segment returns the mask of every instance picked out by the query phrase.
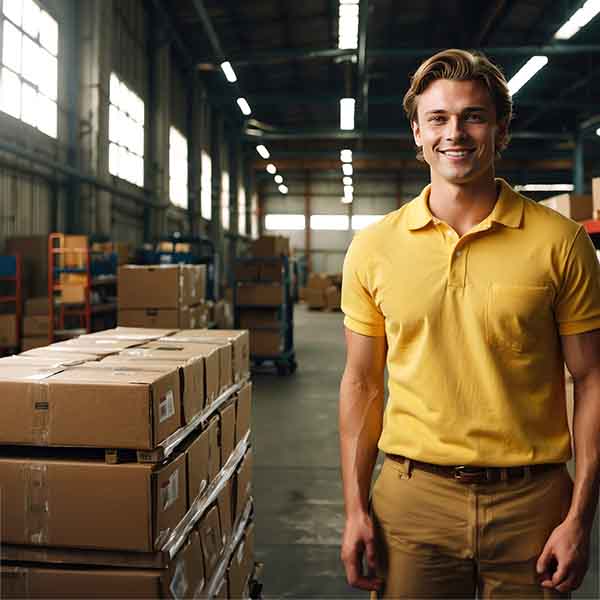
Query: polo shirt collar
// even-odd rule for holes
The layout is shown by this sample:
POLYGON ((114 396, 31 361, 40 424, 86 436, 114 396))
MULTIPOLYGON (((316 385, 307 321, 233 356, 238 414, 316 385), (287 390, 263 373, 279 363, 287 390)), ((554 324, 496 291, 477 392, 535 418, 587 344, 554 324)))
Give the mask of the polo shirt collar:
MULTIPOLYGON (((517 228, 521 225, 524 205, 523 197, 512 189, 506 181, 500 178, 496 178, 496 182, 500 184, 500 192, 496 203, 491 213, 482 223, 487 223, 496 222, 510 228, 517 228)), ((431 212, 428 205, 431 186, 430 184, 424 188, 419 196, 414 199, 409 208, 408 223, 408 230, 414 230, 422 229, 435 219, 431 212)))

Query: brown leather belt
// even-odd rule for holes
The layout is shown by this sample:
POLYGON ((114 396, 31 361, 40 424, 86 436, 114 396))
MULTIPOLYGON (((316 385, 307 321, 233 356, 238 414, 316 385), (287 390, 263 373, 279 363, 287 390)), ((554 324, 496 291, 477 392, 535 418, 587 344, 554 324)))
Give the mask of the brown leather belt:
POLYGON ((410 463, 411 468, 420 470, 435 474, 467 484, 472 483, 491 483, 519 479, 523 479, 529 475, 533 476, 542 473, 564 466, 564 463, 552 463, 523 466, 499 467, 483 467, 463 465, 457 466, 453 466, 437 465, 411 459, 407 459, 402 456, 391 454, 386 454, 387 458, 403 464, 408 460, 410 463))

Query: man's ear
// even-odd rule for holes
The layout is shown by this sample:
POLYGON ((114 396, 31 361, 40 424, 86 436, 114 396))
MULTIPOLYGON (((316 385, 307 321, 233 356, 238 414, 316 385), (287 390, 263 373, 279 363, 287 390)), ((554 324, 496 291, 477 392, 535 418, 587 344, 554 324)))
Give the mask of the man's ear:
POLYGON ((414 120, 411 124, 413 135, 414 140, 417 147, 422 147, 422 143, 421 138, 420 129, 419 125, 418 120, 414 120))

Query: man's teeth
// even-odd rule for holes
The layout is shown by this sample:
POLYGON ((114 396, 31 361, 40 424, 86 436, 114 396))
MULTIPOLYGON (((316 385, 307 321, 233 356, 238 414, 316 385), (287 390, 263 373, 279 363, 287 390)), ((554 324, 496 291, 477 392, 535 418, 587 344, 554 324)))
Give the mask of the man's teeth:
POLYGON ((463 157, 467 155, 469 153, 466 151, 445 151, 444 154, 445 154, 452 157, 463 157))

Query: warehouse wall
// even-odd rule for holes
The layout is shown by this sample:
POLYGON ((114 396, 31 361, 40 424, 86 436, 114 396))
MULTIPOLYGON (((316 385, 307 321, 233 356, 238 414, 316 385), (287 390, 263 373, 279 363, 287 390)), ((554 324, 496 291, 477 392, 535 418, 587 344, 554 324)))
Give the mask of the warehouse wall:
MULTIPOLYGON (((260 188, 261 196, 262 226, 265 227, 265 216, 271 214, 289 214, 305 215, 305 198, 308 193, 310 199, 311 215, 348 215, 349 227, 345 230, 310 230, 310 252, 313 272, 339 272, 342 268, 344 256, 354 234, 351 224, 352 215, 384 215, 398 208, 400 202, 409 200, 420 192, 424 182, 415 180, 401 182, 389 176, 370 174, 354 178, 354 199, 351 205, 342 204, 341 199, 343 192, 342 182, 339 177, 310 179, 306 176, 291 176, 285 178, 290 192, 284 196, 278 191, 277 186, 271 179, 265 180, 260 188)), ((269 232, 289 236, 295 253, 303 256, 306 252, 306 232, 281 229, 269 232)))
MULTIPOLYGON (((211 235, 222 246, 223 233, 220 226, 221 183, 219 165, 232 169, 246 169, 242 147, 237 141, 239 124, 225 124, 227 117, 209 104, 208 94, 195 73, 186 70, 185 62, 165 35, 161 15, 153 13, 153 3, 140 0, 37 0, 59 23, 58 100, 59 119, 57 139, 53 139, 20 121, 0 112, 0 252, 7 237, 15 235, 45 234, 55 230, 82 233, 100 233, 138 245, 162 235, 177 232, 211 235), (108 146, 110 79, 112 71, 145 103, 144 160, 144 187, 139 187, 109 173, 108 146), (173 206, 169 199, 169 127, 175 125, 188 139, 189 211, 173 206), (203 186, 209 187, 214 205, 212 223, 200 217, 200 200, 203 186), (203 183, 200 157, 202 148, 208 153, 216 167, 212 180, 203 183), (61 171, 64 166, 83 175, 87 179, 74 179, 61 171), (43 158, 47 164, 31 159, 32 155, 43 158), (15 155, 15 149, 27 153, 27 157, 15 155), (213 136, 213 123, 221 124, 213 136)), ((231 232, 237 232, 237 197, 242 190, 250 196, 247 178, 233 176, 230 188, 231 232)))

